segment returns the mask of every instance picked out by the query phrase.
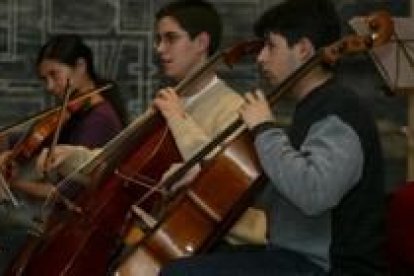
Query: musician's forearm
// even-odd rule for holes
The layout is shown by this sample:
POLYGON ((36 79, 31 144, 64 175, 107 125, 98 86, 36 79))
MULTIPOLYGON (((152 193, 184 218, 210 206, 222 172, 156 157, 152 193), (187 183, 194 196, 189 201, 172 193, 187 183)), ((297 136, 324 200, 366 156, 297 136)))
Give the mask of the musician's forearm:
POLYGON ((51 194, 55 188, 52 184, 45 182, 36 182, 20 181, 16 181, 11 184, 11 188, 19 190, 35 198, 44 198, 51 194))

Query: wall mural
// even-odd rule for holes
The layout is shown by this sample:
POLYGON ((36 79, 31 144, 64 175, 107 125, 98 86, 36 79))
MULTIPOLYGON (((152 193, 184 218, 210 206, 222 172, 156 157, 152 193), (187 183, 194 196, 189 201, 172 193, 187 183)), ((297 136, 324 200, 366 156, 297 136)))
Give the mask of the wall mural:
MULTIPOLYGON (((35 72, 34 63, 38 49, 51 35, 61 33, 77 33, 82 35, 89 46, 93 49, 97 69, 101 76, 117 81, 123 98, 127 103, 131 118, 144 111, 150 101, 159 82, 157 72, 156 60, 152 47, 154 14, 167 0, 36 0, 0 0, 0 126, 4 127, 30 115, 55 105, 54 98, 44 92, 35 72)), ((405 106, 403 98, 389 98, 384 96, 385 87, 374 66, 370 64, 367 56, 346 59, 339 68, 344 71, 344 80, 360 89, 362 96, 373 102, 374 110, 380 123, 389 166, 388 183, 397 183, 404 178, 404 149, 401 145, 402 138, 397 129, 405 120, 405 106), (357 65, 362 71, 353 70, 357 65)), ((227 47, 239 41, 252 36, 251 27, 256 18, 268 7, 281 1, 277 0, 213 0, 223 17, 225 25, 223 47, 227 47)), ((390 10, 394 15, 409 16, 409 0, 334 0, 345 22, 354 15, 367 13, 380 7, 390 10)), ((242 62, 232 70, 223 70, 223 75, 233 85, 243 91, 253 86, 257 78, 252 58, 242 62)))

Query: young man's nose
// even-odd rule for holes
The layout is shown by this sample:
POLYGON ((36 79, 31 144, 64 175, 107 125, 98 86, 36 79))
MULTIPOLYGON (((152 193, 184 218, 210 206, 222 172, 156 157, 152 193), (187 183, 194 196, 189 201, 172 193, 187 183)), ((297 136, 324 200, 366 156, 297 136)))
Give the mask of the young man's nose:
POLYGON ((265 48, 262 48, 256 58, 256 62, 260 64, 261 64, 265 61, 267 53, 265 52, 267 52, 265 48))

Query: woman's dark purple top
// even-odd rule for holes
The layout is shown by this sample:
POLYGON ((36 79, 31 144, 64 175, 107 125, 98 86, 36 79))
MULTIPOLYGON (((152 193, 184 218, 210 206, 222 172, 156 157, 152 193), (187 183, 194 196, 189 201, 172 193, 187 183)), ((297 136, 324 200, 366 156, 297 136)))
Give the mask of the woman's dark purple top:
POLYGON ((111 104, 111 103, 106 100, 91 107, 77 112, 73 114, 68 122, 67 121, 63 128, 59 140, 59 144, 82 145, 91 148, 102 147, 122 130, 123 126, 120 118, 111 104))

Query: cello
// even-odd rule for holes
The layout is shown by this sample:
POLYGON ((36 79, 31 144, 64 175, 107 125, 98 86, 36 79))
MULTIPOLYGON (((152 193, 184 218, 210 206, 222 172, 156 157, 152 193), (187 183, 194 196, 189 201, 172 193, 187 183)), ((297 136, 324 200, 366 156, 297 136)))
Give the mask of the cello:
MULTIPOLYGON (((239 216, 246 206, 246 200, 263 182, 263 174, 258 166, 252 147, 251 139, 240 118, 231 125, 215 139, 185 164, 187 170, 192 166, 201 163, 203 167, 199 175, 184 189, 171 200, 165 213, 155 225, 137 245, 130 255, 121 260, 115 275, 157 275, 163 265, 174 259, 206 252, 224 234, 235 218, 239 216), (204 158, 220 145, 224 146, 221 151, 214 154, 214 158, 210 161, 205 162, 204 158)), ((388 13, 380 12, 368 18, 368 24, 373 33, 367 36, 359 37, 354 35, 346 37, 331 45, 322 49, 312 58, 289 77, 270 95, 269 100, 270 105, 274 105, 282 96, 286 94, 295 83, 317 65, 322 63, 333 64, 343 55, 367 50, 374 46, 380 45, 388 41, 393 31, 393 24, 388 13)), ((161 184, 168 186, 174 183, 175 179, 180 177, 181 172, 161 184)))
MULTIPOLYGON (((59 201, 55 206, 55 210, 44 226, 43 233, 38 237, 32 237, 23 248, 9 269, 8 274, 15 275, 25 274, 32 275, 77 275, 85 273, 92 264, 94 268, 94 273, 98 275, 104 274, 122 235, 125 222, 129 220, 131 205, 140 198, 144 198, 148 191, 155 193, 142 201, 142 208, 149 209, 163 194, 163 189, 152 189, 154 184, 158 183, 164 173, 173 163, 181 161, 181 157, 162 116, 151 109, 134 121, 114 139, 107 144, 102 152, 92 160, 80 168, 79 172, 89 177, 87 187, 80 183, 75 183, 71 177, 57 183, 58 194, 70 200, 70 207, 66 209, 59 206, 59 201)), ((254 51, 260 43, 254 42, 243 43, 213 56, 207 63, 181 82, 176 89, 180 93, 191 92, 192 84, 217 65, 223 61, 230 65, 244 55, 254 51)))

